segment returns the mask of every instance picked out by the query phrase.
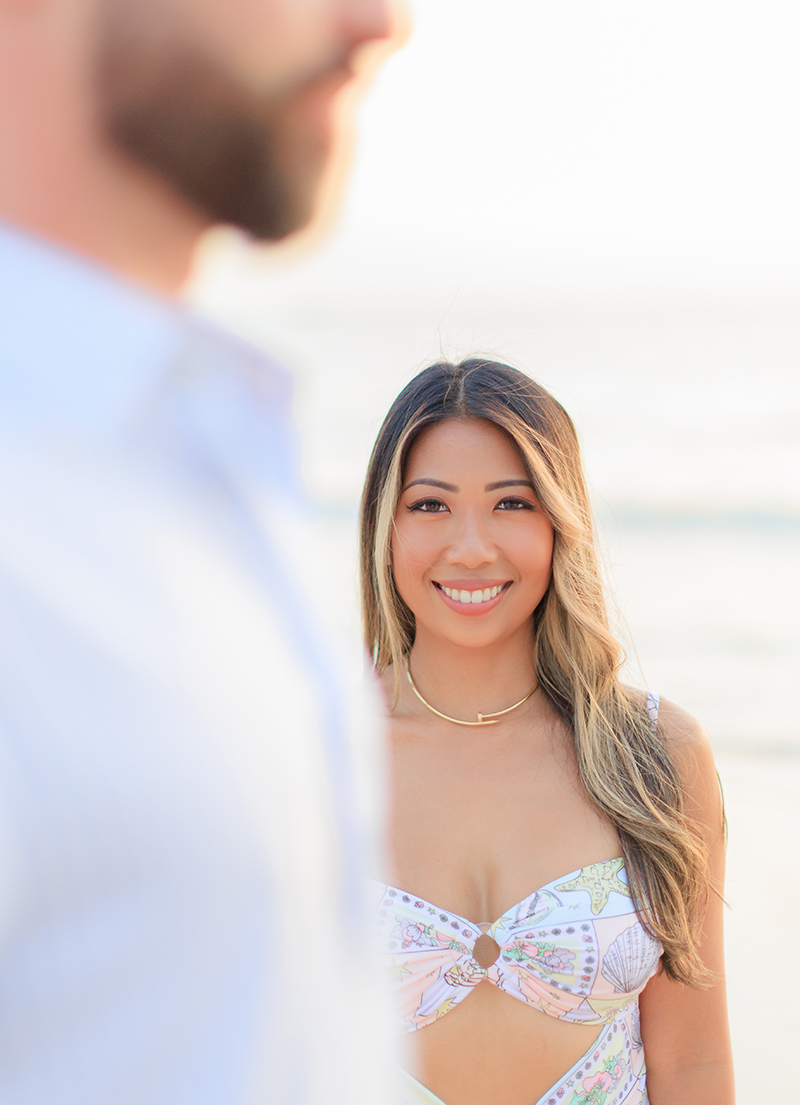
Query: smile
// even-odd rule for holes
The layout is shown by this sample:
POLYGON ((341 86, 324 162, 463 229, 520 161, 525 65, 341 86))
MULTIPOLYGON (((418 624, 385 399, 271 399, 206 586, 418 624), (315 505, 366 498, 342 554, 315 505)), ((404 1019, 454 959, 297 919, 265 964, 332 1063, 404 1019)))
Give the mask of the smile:
POLYGON ((475 607, 494 608, 511 585, 511 581, 499 583, 489 583, 481 589, 474 589, 474 581, 451 581, 459 586, 453 586, 434 581, 434 586, 441 595, 445 597, 449 605, 459 608, 464 612, 479 612, 471 609, 475 607), (466 584, 472 583, 472 586, 460 586, 462 582, 466 584))

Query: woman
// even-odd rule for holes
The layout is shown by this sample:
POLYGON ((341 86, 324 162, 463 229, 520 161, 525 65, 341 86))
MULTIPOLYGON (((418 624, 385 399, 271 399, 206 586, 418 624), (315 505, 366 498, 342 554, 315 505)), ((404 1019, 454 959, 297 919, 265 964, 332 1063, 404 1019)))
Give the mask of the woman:
POLYGON ((733 1094, 722 969, 723 812, 708 740, 695 720, 676 706, 619 683, 620 648, 609 631, 575 429, 563 408, 522 373, 496 362, 471 360, 428 367, 399 395, 380 431, 370 464, 362 505, 362 583, 367 643, 389 695, 393 799, 390 832, 392 876, 377 889, 379 929, 397 999, 399 1024, 414 1040, 401 1096, 406 1105, 732 1105, 733 1094))

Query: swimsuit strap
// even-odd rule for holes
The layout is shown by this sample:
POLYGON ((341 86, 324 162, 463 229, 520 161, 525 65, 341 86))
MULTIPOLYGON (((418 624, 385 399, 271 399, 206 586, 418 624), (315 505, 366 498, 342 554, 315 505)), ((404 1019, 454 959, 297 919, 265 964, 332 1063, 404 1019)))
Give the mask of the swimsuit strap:
POLYGON ((658 693, 648 691, 646 697, 646 707, 650 719, 652 731, 656 732, 660 697, 658 693))

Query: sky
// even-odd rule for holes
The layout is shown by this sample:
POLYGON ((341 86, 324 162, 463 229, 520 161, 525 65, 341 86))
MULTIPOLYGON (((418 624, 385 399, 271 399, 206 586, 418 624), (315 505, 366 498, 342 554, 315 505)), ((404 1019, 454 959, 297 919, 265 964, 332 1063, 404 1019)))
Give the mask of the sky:
POLYGON ((632 681, 659 689, 702 717, 717 741, 800 747, 796 707, 786 692, 800 663, 800 219, 800 6, 787 0, 482 0, 410 0, 415 25, 409 43, 388 61, 360 107, 351 180, 334 230, 305 255, 250 248, 225 232, 210 239, 192 294, 202 310, 261 344, 295 371, 303 468, 309 489, 333 521, 324 549, 340 573, 342 618, 356 619, 354 534, 356 506, 370 449, 388 405, 412 375, 433 359, 483 353, 514 363, 550 388, 576 420, 612 586, 642 668, 632 681))
POLYGON ((204 309, 282 356, 298 373, 309 479, 320 495, 353 502, 378 422, 399 387, 437 353, 493 352, 540 377, 568 406, 578 421, 601 498, 679 508, 715 501, 723 510, 800 514, 800 221, 797 198, 800 193, 800 6, 787 0, 601 0, 409 0, 413 25, 409 41, 382 69, 360 107, 351 177, 334 231, 298 261, 219 235, 209 247, 193 293, 204 309))
MULTIPOLYGON (((366 461, 380 421, 400 386, 437 353, 491 352, 543 379, 578 422, 593 498, 604 517, 605 558, 634 659, 631 681, 677 701, 701 718, 718 749, 800 749, 795 695, 800 647, 800 143, 800 4, 787 0, 409 0, 415 25, 409 44, 388 61, 360 108, 352 177, 334 233, 298 263, 252 251, 223 234, 211 242, 193 294, 206 311, 281 356, 297 375, 305 473, 315 497, 352 520, 366 461)), ((769 860, 772 882, 782 879, 781 861, 764 842, 791 838, 789 778, 795 778, 797 760, 767 759, 768 782, 743 758, 739 788, 727 778, 731 830, 732 1008, 740 1091, 767 1099, 756 1039, 772 1047, 776 1018, 754 1019, 743 973, 750 933, 753 862, 769 860)), ((343 616, 356 617, 353 523, 323 545, 340 570, 343 616)), ((772 1072, 776 1088, 786 1076, 779 1064, 772 1072)))
POLYGON ((414 28, 410 41, 385 67, 361 110, 358 155, 339 233, 328 245, 330 258, 345 239, 363 255, 391 254, 399 275, 416 270, 422 285, 458 277, 475 282, 556 289, 606 286, 630 290, 641 284, 704 290, 711 286, 779 296, 800 291, 800 229, 796 198, 800 191, 800 8, 787 0, 670 0, 669 4, 628 0, 410 0, 414 28))

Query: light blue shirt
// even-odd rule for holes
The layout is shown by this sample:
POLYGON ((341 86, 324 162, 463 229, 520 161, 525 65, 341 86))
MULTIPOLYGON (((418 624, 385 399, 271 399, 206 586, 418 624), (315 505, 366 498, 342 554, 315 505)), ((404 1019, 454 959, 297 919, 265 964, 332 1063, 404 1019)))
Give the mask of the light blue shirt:
POLYGON ((311 1102, 373 1105, 382 1098, 386 1051, 380 1005, 365 957, 359 885, 367 793, 353 749, 368 727, 315 623, 314 552, 293 467, 288 378, 261 355, 70 255, 6 228, 0 230, 0 1101, 5 1105, 184 1105, 311 1102))

